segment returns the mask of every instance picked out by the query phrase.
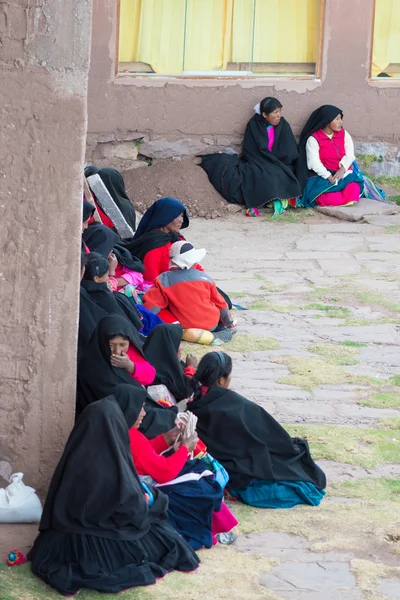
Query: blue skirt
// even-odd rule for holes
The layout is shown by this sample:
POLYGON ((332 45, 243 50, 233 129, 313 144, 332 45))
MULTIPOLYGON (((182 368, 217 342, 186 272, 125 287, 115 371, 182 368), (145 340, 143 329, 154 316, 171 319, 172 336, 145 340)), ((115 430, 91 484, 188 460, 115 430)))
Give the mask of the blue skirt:
POLYGON ((280 482, 263 480, 254 480, 244 488, 232 489, 228 482, 227 489, 229 494, 237 498, 244 503, 251 506, 259 508, 291 508, 300 504, 306 504, 314 506, 318 506, 325 494, 325 490, 319 490, 312 482, 300 482, 284 481, 280 482))

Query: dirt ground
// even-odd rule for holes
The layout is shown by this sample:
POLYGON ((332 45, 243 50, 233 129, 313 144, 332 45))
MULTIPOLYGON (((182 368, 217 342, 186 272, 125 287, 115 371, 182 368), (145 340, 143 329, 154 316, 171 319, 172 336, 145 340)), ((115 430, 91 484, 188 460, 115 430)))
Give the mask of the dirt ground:
MULTIPOLYGON (((240 214, 209 220, 194 218, 185 234, 188 240, 207 249, 204 267, 235 302, 248 310, 235 310, 239 330, 231 342, 220 348, 232 356, 234 363, 232 388, 264 407, 295 436, 307 437, 313 456, 328 475, 327 493, 319 507, 302 506, 287 510, 261 510, 233 503, 230 507, 239 520, 238 539, 231 547, 219 546, 199 553, 202 563, 194 574, 172 573, 152 587, 124 592, 126 600, 183 599, 236 600, 398 600, 400 596, 400 410, 399 324, 400 298, 400 225, 395 217, 377 220, 377 224, 343 222, 308 211, 295 211, 273 221, 268 213, 254 220, 240 214)), ((54 600, 59 596, 31 575, 27 565, 13 569, 0 568, 0 599, 5 600, 54 600)), ((80 597, 86 600, 114 598, 82 590, 80 597)), ((186 350, 200 355, 210 348, 186 343, 186 350)))
POLYGON ((128 196, 132 199, 137 210, 143 213, 154 201, 162 197, 168 196, 176 198, 185 204, 190 216, 197 216, 209 219, 222 216, 228 212, 228 204, 219 194, 210 183, 206 174, 201 167, 197 166, 192 158, 178 160, 154 160, 150 167, 144 167, 123 172, 128 196))

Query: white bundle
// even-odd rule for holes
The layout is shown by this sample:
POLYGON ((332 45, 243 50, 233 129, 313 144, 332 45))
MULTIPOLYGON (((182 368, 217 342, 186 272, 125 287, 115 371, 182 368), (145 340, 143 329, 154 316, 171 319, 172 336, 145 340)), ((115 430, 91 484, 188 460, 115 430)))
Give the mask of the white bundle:
POLYGON ((178 413, 175 423, 181 430, 183 432, 181 433, 182 437, 188 438, 192 436, 196 433, 197 422, 198 418, 191 412, 187 411, 183 413, 178 413))

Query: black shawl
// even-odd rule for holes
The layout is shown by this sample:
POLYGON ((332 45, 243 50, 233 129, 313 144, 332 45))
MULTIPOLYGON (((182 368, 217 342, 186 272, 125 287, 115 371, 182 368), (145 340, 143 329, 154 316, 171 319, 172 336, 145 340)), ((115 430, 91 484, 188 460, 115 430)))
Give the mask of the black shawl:
POLYGON ((109 290, 106 283, 97 283, 94 281, 82 279, 81 285, 89 295, 91 300, 99 307, 104 310, 107 315, 114 314, 130 319, 129 320, 139 332, 142 329, 141 314, 133 303, 124 294, 116 292, 114 293, 109 290))
POLYGON ((155 367, 157 371, 156 382, 165 385, 178 401, 190 397, 192 393, 191 386, 191 381, 183 372, 182 366, 178 356, 178 352, 182 339, 183 331, 181 325, 169 324, 157 325, 151 332, 147 338, 143 348, 146 359, 155 367))
POLYGON ((126 192, 124 180, 121 174, 115 168, 100 168, 97 172, 111 196, 123 215, 125 219, 135 232, 136 226, 136 216, 134 207, 126 192))
POLYGON ((40 525, 39 531, 54 530, 71 534, 82 534, 117 540, 138 540, 146 534, 154 523, 167 520, 168 498, 154 488, 155 503, 149 508, 132 460, 127 422, 114 397, 110 396, 94 403, 87 407, 76 422, 54 474, 49 489, 40 525))
POLYGON ((84 222, 88 220, 93 214, 96 209, 94 205, 89 202, 85 200, 83 200, 83 205, 82 222, 84 222))
POLYGON ((160 230, 156 229, 145 233, 139 237, 124 243, 125 246, 133 256, 142 261, 143 261, 147 253, 156 248, 163 247, 169 243, 173 243, 184 239, 180 234, 174 232, 166 233, 160 230))
MULTIPOLYGON (((109 345, 109 340, 116 335, 121 335, 127 337, 135 348, 144 356, 142 348, 142 337, 126 318, 115 315, 110 315, 102 319, 86 345, 78 364, 77 383, 77 415, 81 413, 87 405, 113 393, 114 388, 119 384, 126 383, 137 388, 143 388, 140 384, 132 378, 125 369, 115 368, 110 363, 111 351, 109 345)), ((147 414, 141 426, 141 431, 150 438, 165 432, 174 427, 176 415, 176 410, 164 408, 147 396, 146 406, 147 414)))
POLYGON ((101 308, 101 307, 94 303, 87 291, 81 286, 80 291, 79 317, 78 340, 78 360, 81 358, 83 350, 99 322, 103 317, 107 316, 107 312, 101 308))
POLYGON ((333 105, 323 105, 317 109, 311 114, 304 127, 301 133, 299 143, 299 158, 297 164, 297 174, 300 182, 303 188, 305 187, 308 178, 315 176, 315 172, 309 170, 307 166, 306 145, 308 138, 315 132, 325 127, 335 119, 340 114, 343 118, 343 113, 341 109, 333 105))
POLYGON ((301 189, 298 181, 294 173, 295 165, 298 155, 297 146, 290 126, 282 116, 280 123, 275 128, 275 136, 272 151, 268 151, 268 141, 267 126, 261 115, 255 114, 247 124, 244 138, 242 155, 240 159, 235 155, 221 154, 202 156, 202 167, 207 173, 211 182, 220 194, 229 202, 239 204, 244 204, 248 207, 258 207, 266 204, 276 199, 286 199, 297 197, 301 194, 301 189))
POLYGON ((113 392, 113 395, 119 406, 126 420, 129 429, 131 429, 137 420, 143 406, 146 401, 147 395, 145 388, 138 389, 126 384, 121 384, 116 386, 113 392))
POLYGON ((213 385, 202 399, 188 403, 188 409, 198 417, 197 430, 200 438, 206 444, 211 455, 225 467, 229 473, 231 487, 236 488, 249 484, 252 479, 276 481, 301 481, 312 482, 320 489, 326 488, 326 479, 324 473, 312 460, 307 442, 301 439, 292 439, 283 427, 260 406, 232 391, 213 385))
POLYGON ((119 263, 132 271, 143 273, 145 269, 142 261, 135 257, 131 253, 123 243, 119 235, 109 228, 101 224, 92 224, 87 228, 83 234, 83 239, 91 252, 96 252, 107 258, 113 250, 119 263))

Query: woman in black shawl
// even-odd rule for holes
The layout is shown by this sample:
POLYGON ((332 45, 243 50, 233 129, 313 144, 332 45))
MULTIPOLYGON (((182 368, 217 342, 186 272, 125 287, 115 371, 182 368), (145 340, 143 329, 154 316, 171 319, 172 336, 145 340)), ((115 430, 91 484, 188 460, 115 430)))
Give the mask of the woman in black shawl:
POLYGON ((267 97, 262 100, 260 105, 255 107, 256 113, 247 124, 243 144, 242 154, 239 159, 237 155, 225 154, 215 154, 202 156, 202 166, 216 190, 229 202, 235 204, 245 205, 248 210, 247 214, 254 217, 259 212, 249 210, 266 205, 276 200, 287 200, 297 198, 301 193, 301 188, 295 174, 295 165, 298 155, 296 142, 289 124, 281 115, 282 104, 275 98, 267 97))
POLYGON ((193 381, 195 393, 193 402, 188 404, 188 409, 198 417, 197 429, 199 436, 206 445, 210 454, 220 462, 228 472, 230 478, 227 488, 232 496, 249 505, 264 508, 287 508, 300 504, 318 505, 323 497, 326 480, 324 473, 312 460, 307 442, 298 438, 291 438, 282 426, 260 406, 229 389, 232 367, 232 362, 229 356, 221 352, 212 352, 204 356, 200 363, 193 381))
POLYGON ((86 256, 86 266, 85 271, 81 285, 87 292, 94 303, 101 308, 108 314, 116 314, 127 318, 139 332, 142 328, 141 314, 134 303, 129 300, 124 294, 112 292, 109 288, 108 282, 109 266, 108 260, 100 254, 92 252, 86 256))
POLYGON ((126 221, 134 232, 136 228, 136 215, 134 207, 126 192, 124 180, 120 172, 113 168, 98 168, 91 166, 85 168, 85 177, 89 177, 98 173, 109 193, 120 210, 126 221))
MULTIPOLYGON (((115 315, 111 315, 102 319, 87 344, 78 363, 77 402, 77 415, 81 412, 87 405, 113 392, 114 387, 122 383, 127 383, 136 387, 140 385, 125 368, 114 367, 111 363, 111 354, 110 341, 119 337, 128 340, 130 345, 146 360, 150 361, 146 356, 151 356, 153 361, 157 363, 155 378, 156 383, 162 380, 170 382, 170 390, 178 401, 190 395, 189 379, 184 375, 173 343, 169 335, 165 336, 163 331, 165 327, 174 328, 182 335, 182 330, 180 326, 172 326, 160 325, 155 328, 152 336, 143 345, 142 338, 135 328, 123 317, 115 315)), ((166 408, 158 404, 148 396, 146 403, 146 416, 140 429, 147 437, 152 437, 170 430, 174 425, 177 411, 176 407, 166 408)))
POLYGON ((167 497, 156 489, 148 486, 146 495, 133 464, 130 449, 127 420, 112 395, 87 407, 76 423, 52 479, 39 528, 40 532, 29 555, 32 565, 32 571, 61 594, 74 596, 82 587, 105 593, 117 593, 132 587, 154 584, 158 578, 173 570, 191 571, 198 566, 199 560, 194 552, 166 521, 168 504, 167 497))

